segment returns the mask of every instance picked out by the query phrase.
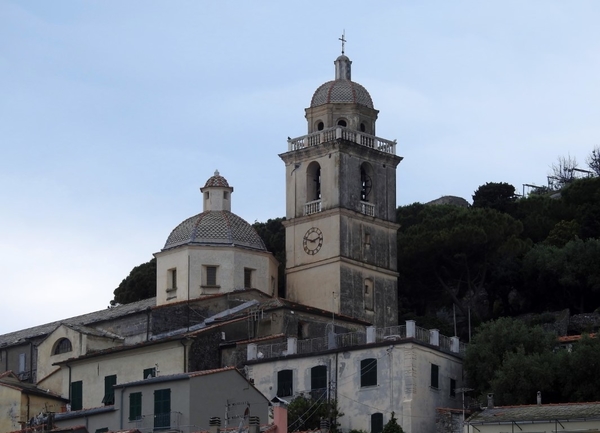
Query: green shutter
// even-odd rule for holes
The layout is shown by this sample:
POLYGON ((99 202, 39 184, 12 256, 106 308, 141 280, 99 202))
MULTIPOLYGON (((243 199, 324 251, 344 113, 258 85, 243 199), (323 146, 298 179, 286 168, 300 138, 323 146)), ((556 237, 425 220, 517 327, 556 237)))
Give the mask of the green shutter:
POLYGON ((111 375, 109 376, 105 376, 105 386, 104 397, 102 401, 104 405, 114 405, 114 386, 117 382, 117 375, 111 375))
POLYGON ((71 410, 82 410, 82 381, 71 382, 71 410))
POLYGON ((136 392, 129 395, 129 420, 137 420, 141 419, 142 415, 142 392, 136 392))
POLYGON ((154 428, 170 428, 171 397, 171 389, 164 389, 160 390, 154 390, 154 428))

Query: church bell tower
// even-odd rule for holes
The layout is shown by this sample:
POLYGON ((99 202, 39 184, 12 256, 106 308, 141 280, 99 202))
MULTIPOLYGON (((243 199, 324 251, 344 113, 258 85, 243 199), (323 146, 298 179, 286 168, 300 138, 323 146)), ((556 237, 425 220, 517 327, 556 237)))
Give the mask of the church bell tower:
POLYGON ((279 155, 286 165, 286 288, 286 298, 299 303, 368 321, 379 327, 396 325, 398 320, 397 287, 397 259, 396 234, 399 227, 396 222, 396 168, 402 158, 396 155, 396 142, 376 137, 377 111, 367 90, 359 84, 351 80, 351 61, 344 53, 342 46, 342 54, 335 61, 335 79, 321 85, 315 92, 305 116, 308 123, 308 134, 288 141, 288 151, 279 155))

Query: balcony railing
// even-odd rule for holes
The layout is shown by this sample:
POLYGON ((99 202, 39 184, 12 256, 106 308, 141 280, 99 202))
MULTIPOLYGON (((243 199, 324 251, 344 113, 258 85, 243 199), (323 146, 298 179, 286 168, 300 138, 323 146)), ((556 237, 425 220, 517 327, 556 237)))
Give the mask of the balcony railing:
POLYGON ((377 150, 381 152, 392 154, 396 154, 396 141, 388 140, 340 126, 327 129, 293 139, 288 139, 288 151, 293 151, 315 146, 332 141, 336 139, 342 139, 356 143, 363 146, 377 150))
POLYGON ((307 203, 304 205, 304 215, 310 215, 316 213, 321 212, 322 208, 322 203, 320 199, 319 200, 315 200, 307 203))
POLYGON ((317 338, 301 340, 297 341, 295 352, 288 353, 289 346, 285 343, 266 344, 257 346, 257 358, 261 359, 265 359, 296 354, 306 354, 319 352, 332 349, 336 349, 363 345, 368 343, 373 343, 402 340, 410 338, 439 347, 440 350, 452 353, 457 353, 462 356, 465 355, 467 344, 460 342, 454 337, 450 338, 435 331, 438 336, 437 342, 432 341, 432 331, 413 325, 412 330, 409 332, 406 325, 399 325, 383 328, 376 328, 371 341, 368 341, 367 333, 363 332, 353 332, 349 333, 335 334, 332 339, 327 336, 317 338))
POLYGON ((367 202, 361 201, 360 204, 361 213, 368 216, 375 216, 375 207, 374 205, 367 202))
POLYGON ((171 412, 161 413, 144 415, 139 419, 135 421, 136 429, 142 431, 165 430, 180 430, 182 413, 173 411, 171 412))

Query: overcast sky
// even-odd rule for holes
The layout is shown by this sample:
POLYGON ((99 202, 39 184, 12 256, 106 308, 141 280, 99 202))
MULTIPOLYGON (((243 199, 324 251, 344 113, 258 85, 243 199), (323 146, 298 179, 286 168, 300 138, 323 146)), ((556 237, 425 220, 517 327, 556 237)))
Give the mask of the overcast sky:
POLYGON ((509 182, 520 191, 523 183, 545 184, 550 165, 562 154, 574 156, 583 167, 590 151, 600 144, 600 2, 596 1, 330 1, 4 1, 0 2, 0 265, 1 275, 0 334, 108 307, 115 288, 135 265, 148 261, 162 247, 171 230, 183 220, 203 210, 199 189, 217 168, 235 189, 232 210, 251 223, 284 215, 284 165, 277 155, 287 150, 286 139, 307 133, 304 111, 318 85, 334 78, 334 59, 341 53, 339 38, 345 28, 353 80, 367 87, 378 110, 377 136, 398 140, 397 153, 405 158, 398 167, 397 200, 399 206, 453 194, 470 200, 474 190, 486 182, 509 182))

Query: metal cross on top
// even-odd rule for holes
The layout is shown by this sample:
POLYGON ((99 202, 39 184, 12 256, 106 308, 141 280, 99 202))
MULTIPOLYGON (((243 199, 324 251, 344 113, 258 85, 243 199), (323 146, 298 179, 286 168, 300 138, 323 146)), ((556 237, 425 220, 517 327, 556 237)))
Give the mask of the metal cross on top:
POLYGON ((345 43, 346 42, 345 37, 345 30, 344 30, 341 38, 338 39, 342 42, 342 55, 344 55, 345 43))

